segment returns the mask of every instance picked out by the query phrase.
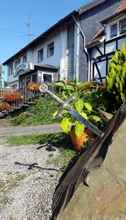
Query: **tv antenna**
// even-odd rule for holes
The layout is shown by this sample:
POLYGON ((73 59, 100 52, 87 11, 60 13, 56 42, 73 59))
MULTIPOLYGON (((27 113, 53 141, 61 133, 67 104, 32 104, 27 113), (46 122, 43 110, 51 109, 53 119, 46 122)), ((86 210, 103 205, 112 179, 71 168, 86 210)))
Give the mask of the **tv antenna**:
POLYGON ((27 31, 28 42, 29 41, 31 41, 34 36, 34 34, 32 32, 32 27, 31 29, 32 24, 31 17, 29 16, 26 23, 27 31))

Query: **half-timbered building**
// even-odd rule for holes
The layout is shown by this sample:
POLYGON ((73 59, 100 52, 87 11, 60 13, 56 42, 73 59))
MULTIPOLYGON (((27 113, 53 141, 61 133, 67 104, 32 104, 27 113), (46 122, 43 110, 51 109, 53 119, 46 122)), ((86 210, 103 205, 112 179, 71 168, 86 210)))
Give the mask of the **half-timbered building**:
POLYGON ((126 43, 126 0, 123 0, 120 5, 116 10, 114 14, 109 16, 100 22, 102 26, 99 30, 95 35, 92 41, 87 45, 90 56, 90 74, 89 78, 94 80, 98 80, 101 82, 105 79, 107 74, 108 74, 109 68, 109 64, 113 55, 114 54, 116 50, 121 49, 126 43))

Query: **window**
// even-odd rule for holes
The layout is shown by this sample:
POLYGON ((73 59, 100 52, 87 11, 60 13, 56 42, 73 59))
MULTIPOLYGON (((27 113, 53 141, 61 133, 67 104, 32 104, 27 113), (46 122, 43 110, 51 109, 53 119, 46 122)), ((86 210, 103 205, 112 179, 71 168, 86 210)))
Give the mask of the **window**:
POLYGON ((50 42, 52 43, 48 44, 47 49, 47 57, 53 56, 54 54, 54 42, 50 42))
POLYGON ((119 21, 119 28, 120 34, 124 34, 122 33, 126 32, 126 18, 122 19, 119 21))
POLYGON ((20 58, 16 60, 15 63, 15 70, 16 68, 20 63, 20 58))
POLYGON ((37 82, 37 74, 33 74, 32 77, 32 82, 38 83, 37 82))
POLYGON ((50 74, 43 74, 43 81, 47 83, 51 83, 52 81, 52 75, 50 74))
POLYGON ((13 63, 11 63, 8 67, 8 74, 11 75, 13 74, 13 63))
POLYGON ((112 38, 117 36, 118 32, 117 23, 113 24, 110 26, 110 37, 112 38))
POLYGON ((38 63, 41 63, 43 60, 43 55, 44 53, 43 48, 39 50, 38 53, 38 63))
POLYGON ((27 61, 27 56, 25 54, 23 57, 23 63, 26 63, 27 61))
POLYGON ((110 24, 109 28, 110 27, 109 31, 110 30, 108 37, 109 35, 109 39, 111 39, 115 37, 117 37, 124 33, 126 33, 126 17, 122 18, 115 22, 111 24, 110 24))

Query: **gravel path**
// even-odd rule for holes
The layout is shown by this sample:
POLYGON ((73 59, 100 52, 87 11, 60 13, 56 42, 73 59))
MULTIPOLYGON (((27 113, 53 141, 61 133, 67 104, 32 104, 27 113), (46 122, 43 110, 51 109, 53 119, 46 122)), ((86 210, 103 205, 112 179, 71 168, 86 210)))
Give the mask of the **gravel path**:
POLYGON ((42 170, 37 168, 33 168, 32 170, 28 170, 26 166, 15 165, 15 161, 23 163, 27 163, 29 164, 37 162, 41 167, 50 168, 55 168, 53 164, 48 162, 53 158, 59 155, 59 151, 57 150, 52 153, 47 151, 43 148, 36 151, 37 145, 21 146, 15 146, 13 147, 8 145, 1 141, 0 146, 0 220, 49 220, 51 213, 51 208, 52 198, 54 191, 59 179, 61 172, 53 170, 53 171, 46 170, 42 170))
POLYGON ((51 125, 46 125, 32 126, 24 127, 20 126, 14 127, 10 127, 0 126, 0 137, 8 136, 17 135, 15 136, 19 135, 22 135, 37 134, 55 133, 57 133, 61 131, 59 124, 49 124, 51 125))

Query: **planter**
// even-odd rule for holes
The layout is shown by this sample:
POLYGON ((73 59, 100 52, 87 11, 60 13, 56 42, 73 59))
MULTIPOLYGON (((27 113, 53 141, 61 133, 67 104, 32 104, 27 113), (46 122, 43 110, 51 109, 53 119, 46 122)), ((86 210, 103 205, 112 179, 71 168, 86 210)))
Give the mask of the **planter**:
POLYGON ((96 136, 90 129, 86 128, 85 127, 85 131, 89 138, 94 139, 96 136))
POLYGON ((73 127, 70 133, 70 135, 72 142, 73 145, 75 150, 79 152, 82 150, 82 147, 85 143, 86 145, 87 139, 88 141, 88 136, 86 132, 84 132, 84 133, 79 136, 81 137, 78 137, 76 136, 74 127, 73 127))

